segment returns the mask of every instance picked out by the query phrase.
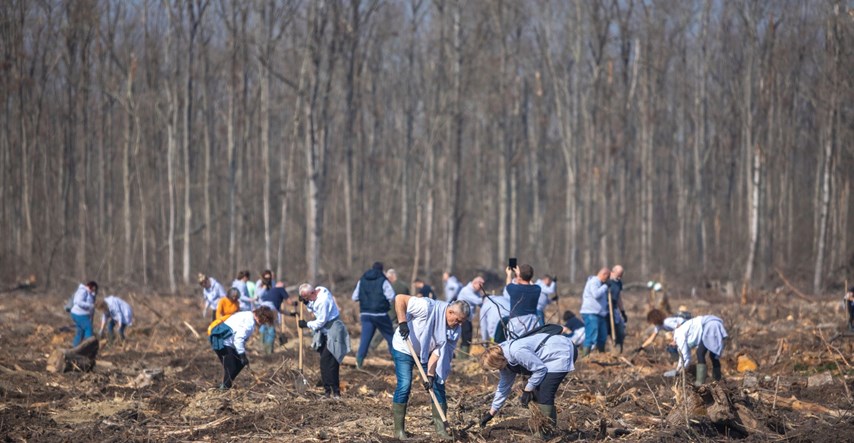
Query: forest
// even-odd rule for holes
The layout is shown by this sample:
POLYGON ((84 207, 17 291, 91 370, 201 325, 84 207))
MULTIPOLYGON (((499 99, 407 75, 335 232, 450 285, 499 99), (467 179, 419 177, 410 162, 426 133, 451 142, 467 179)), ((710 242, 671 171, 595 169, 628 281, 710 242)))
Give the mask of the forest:
POLYGON ((851 189, 854 164, 854 11, 847 2, 819 0, 565 0, 396 0, 175 0, 7 0, 0 3, 0 273, 4 283, 35 273, 41 286, 68 288, 85 279, 173 292, 202 272, 229 280, 237 269, 272 269, 288 281, 326 281, 358 273, 376 259, 436 282, 443 269, 465 274, 501 269, 510 255, 568 282, 579 282, 601 265, 623 263, 632 279, 666 279, 704 285, 725 281, 757 288, 774 288, 783 276, 814 293, 840 288, 854 266, 854 227, 851 189))

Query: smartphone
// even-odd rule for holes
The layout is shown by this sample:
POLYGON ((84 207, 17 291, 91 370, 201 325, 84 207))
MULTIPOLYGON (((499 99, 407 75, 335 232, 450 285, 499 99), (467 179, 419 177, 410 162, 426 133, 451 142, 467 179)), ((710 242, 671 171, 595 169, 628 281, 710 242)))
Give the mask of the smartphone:
POLYGON ((509 262, 508 267, 509 265, 510 269, 515 269, 517 266, 517 258, 513 257, 511 258, 509 258, 509 262))

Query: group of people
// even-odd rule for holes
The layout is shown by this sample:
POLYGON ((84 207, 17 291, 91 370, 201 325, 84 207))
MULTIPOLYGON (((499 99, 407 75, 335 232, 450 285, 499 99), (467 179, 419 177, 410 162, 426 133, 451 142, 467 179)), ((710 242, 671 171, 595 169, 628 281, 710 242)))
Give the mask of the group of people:
MULTIPOLYGON (((420 279, 414 279, 414 295, 393 269, 385 271, 382 263, 377 262, 361 276, 350 298, 359 305, 361 329, 360 343, 356 355, 357 367, 362 368, 376 331, 385 340, 395 368, 396 384, 392 402, 394 437, 404 439, 407 407, 413 381, 413 368, 420 368, 420 385, 433 396, 433 418, 439 438, 450 438, 442 420, 448 407, 446 385, 451 376, 454 358, 468 358, 471 354, 474 316, 478 315, 481 344, 486 348, 479 359, 482 367, 500 374, 491 406, 481 415, 480 426, 486 426, 507 402, 517 376, 528 377, 518 401, 524 406, 533 403, 556 426, 555 395, 562 381, 574 370, 577 357, 604 350, 607 336, 613 334, 615 343, 622 353, 627 317, 621 296, 623 267, 604 268, 587 279, 582 297, 581 318, 565 310, 562 325, 546 324, 544 310, 557 299, 556 278, 547 274, 534 281, 534 268, 527 263, 505 269, 505 284, 500 294, 486 294, 484 276, 476 276, 464 284, 450 272, 443 275, 444 300, 439 300, 431 287, 420 279)), ((277 281, 268 269, 252 284, 249 271, 240 271, 227 290, 215 279, 202 273, 197 278, 203 292, 203 316, 210 314, 209 341, 224 370, 220 389, 230 389, 236 377, 249 363, 246 353, 247 341, 258 328, 265 353, 273 353, 277 324, 285 315, 298 316, 296 324, 312 331, 312 349, 320 354, 320 376, 326 397, 340 397, 339 367, 350 348, 350 336, 330 289, 305 283, 298 286, 298 299, 291 302, 283 281, 277 281), (300 302, 312 316, 310 320, 302 318, 300 302)), ((727 336, 722 319, 710 315, 693 317, 685 311, 669 317, 663 311, 651 310, 646 316, 654 331, 637 350, 647 349, 662 330, 673 335, 668 351, 677 356, 676 373, 691 364, 691 351, 696 350, 697 368, 696 383, 706 382, 706 353, 711 357, 713 379, 721 379, 720 359, 727 336)), ((103 313, 100 335, 107 324, 111 340, 117 328, 120 339, 133 320, 131 305, 113 295, 97 302, 98 283, 81 284, 69 303, 69 311, 77 327, 75 345, 92 334, 92 317, 97 309, 103 313)), ((854 295, 849 290, 846 305, 854 307, 854 295)))
POLYGON ((80 283, 77 289, 67 302, 65 308, 75 325, 75 334, 72 346, 75 347, 85 340, 93 336, 93 325, 96 312, 101 312, 101 318, 98 336, 103 338, 106 327, 108 344, 114 343, 116 336, 115 331, 117 330, 120 341, 124 341, 126 337, 125 332, 127 327, 133 323, 133 310, 130 304, 115 295, 110 295, 101 300, 97 299, 99 287, 96 281, 89 281, 87 284, 80 283))

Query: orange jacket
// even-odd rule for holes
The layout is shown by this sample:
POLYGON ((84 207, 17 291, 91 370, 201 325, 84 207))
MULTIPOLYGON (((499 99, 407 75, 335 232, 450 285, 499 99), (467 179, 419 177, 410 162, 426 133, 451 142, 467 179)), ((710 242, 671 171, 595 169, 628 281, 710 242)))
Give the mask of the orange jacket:
POLYGON ((240 306, 238 302, 234 302, 226 297, 222 297, 218 302, 216 310, 216 319, 208 326, 208 335, 210 335, 212 329, 227 319, 233 314, 239 311, 240 306))

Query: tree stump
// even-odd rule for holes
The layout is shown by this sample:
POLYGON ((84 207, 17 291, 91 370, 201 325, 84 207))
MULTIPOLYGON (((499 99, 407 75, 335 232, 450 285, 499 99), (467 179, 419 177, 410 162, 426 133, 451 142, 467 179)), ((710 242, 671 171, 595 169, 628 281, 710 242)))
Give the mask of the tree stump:
POLYGON ((59 349, 53 351, 48 360, 46 370, 55 373, 62 373, 72 371, 90 372, 95 366, 96 360, 99 348, 99 340, 95 337, 89 337, 81 342, 77 347, 65 350, 59 349))

